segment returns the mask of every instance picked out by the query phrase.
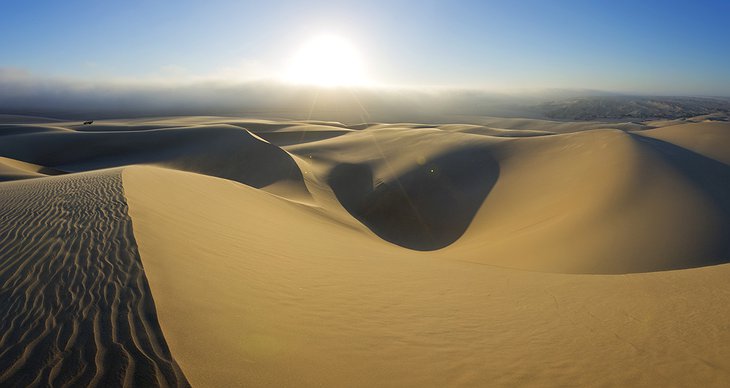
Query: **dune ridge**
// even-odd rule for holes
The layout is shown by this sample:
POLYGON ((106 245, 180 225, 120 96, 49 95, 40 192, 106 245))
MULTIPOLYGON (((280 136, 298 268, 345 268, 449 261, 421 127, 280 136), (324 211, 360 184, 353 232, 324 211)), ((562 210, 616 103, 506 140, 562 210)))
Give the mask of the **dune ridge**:
POLYGON ((0 386, 184 386, 188 383, 171 356, 156 319, 155 307, 139 256, 123 193, 120 170, 27 180, 0 185, 0 269, 0 386))

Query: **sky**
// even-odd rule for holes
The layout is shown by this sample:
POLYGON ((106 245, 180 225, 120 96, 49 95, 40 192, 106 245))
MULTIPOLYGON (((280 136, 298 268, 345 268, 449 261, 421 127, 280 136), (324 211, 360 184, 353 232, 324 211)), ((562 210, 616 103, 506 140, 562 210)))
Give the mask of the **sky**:
POLYGON ((137 84, 152 83, 237 82, 284 79, 308 41, 323 34, 340 38, 357 52, 358 63, 371 85, 406 87, 440 87, 494 90, 587 89, 649 94, 730 96, 730 1, 638 1, 432 1, 373 0, 367 1, 190 1, 182 0, 68 1, 4 0, 0 17, 0 77, 19 77, 27 79, 59 79, 137 84))

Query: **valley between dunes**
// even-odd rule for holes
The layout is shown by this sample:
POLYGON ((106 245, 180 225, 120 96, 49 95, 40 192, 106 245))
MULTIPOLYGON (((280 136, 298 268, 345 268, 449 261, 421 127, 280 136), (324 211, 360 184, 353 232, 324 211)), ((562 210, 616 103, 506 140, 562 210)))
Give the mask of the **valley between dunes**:
POLYGON ((481 118, 472 124, 367 124, 212 117, 173 117, 99 121, 92 124, 38 120, 0 124, 0 385, 225 386, 727 386, 730 374, 730 122, 712 115, 679 120, 632 123, 564 122, 524 119, 481 118))

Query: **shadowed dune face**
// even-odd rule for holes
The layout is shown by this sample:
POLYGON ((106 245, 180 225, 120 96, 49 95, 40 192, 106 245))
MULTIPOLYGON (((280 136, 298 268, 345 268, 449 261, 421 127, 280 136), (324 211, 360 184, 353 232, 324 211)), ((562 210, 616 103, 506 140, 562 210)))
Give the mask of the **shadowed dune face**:
POLYGON ((0 386, 187 386, 187 381, 171 355, 158 324, 155 307, 140 259, 123 193, 120 170, 12 182, 0 185, 0 278, 0 386))
POLYGON ((434 250, 450 245, 462 235, 498 178, 499 166, 484 147, 472 147, 433 157, 426 162, 388 180, 376 180, 369 164, 340 164, 333 168, 328 177, 328 182, 340 202, 350 213, 383 239, 408 248, 419 250, 434 250))
POLYGON ((730 231, 729 217, 713 193, 725 192, 730 184, 721 166, 696 167, 687 175, 688 162, 681 154, 665 155, 623 131, 602 130, 511 141, 494 146, 493 153, 500 160, 500 177, 469 228, 458 242, 446 248, 452 256, 483 263, 548 272, 579 273, 628 273, 690 268, 729 262, 727 235, 730 231))
POLYGON ((3 157, 0 155, 0 181, 7 181, 25 179, 42 177, 47 176, 62 175, 66 172, 52 168, 3 157))
MULTIPOLYGON (((638 134, 632 134, 636 140, 647 145, 662 155, 665 160, 703 191, 723 212, 726 219, 730 220, 730 165, 721 162, 666 141, 638 134)), ((730 240, 727 245, 730 247, 730 240)))
POLYGON ((717 122, 712 120, 708 122, 688 123, 684 121, 665 122, 663 127, 639 132, 645 137, 659 139, 726 164, 730 166, 730 136, 728 136, 728 130, 729 126, 727 121, 723 121, 717 122))
POLYGON ((52 175, 52 169, 48 169, 44 167, 7 158, 0 157, 0 182, 42 177, 48 175, 52 175))
POLYGON ((258 132, 255 133, 258 136, 274 145, 283 146, 299 144, 333 138, 347 134, 349 131, 344 130, 338 131, 331 130, 329 131, 310 131, 305 128, 297 131, 258 132))
POLYGON ((177 169, 221 177, 259 188, 283 181, 298 185, 301 191, 305 191, 301 172, 291 157, 285 151, 258 138, 244 129, 227 124, 193 125, 180 127, 170 126, 161 130, 158 125, 132 127, 130 131, 123 131, 123 125, 101 125, 95 128, 113 127, 110 131, 89 132, 94 125, 85 127, 83 133, 74 130, 34 132, 19 134, 16 130, 4 136, 0 131, 0 154, 20 160, 70 172, 84 171, 136 164, 155 164, 177 169))

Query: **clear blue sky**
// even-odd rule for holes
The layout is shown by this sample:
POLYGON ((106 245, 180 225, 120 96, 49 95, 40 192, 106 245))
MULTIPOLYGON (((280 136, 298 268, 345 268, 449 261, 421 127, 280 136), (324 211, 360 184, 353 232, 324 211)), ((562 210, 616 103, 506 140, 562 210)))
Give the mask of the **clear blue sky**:
POLYGON ((382 0, 362 1, 189 1, 174 0, 75 1, 4 0, 0 14, 0 68, 28 71, 35 77, 63 77, 94 79, 154 79, 158 77, 205 77, 209 75, 268 76, 288 60, 307 37, 323 31, 347 37, 364 57, 369 74, 383 84, 496 88, 581 88, 668 94, 730 95, 730 0, 702 1, 415 1, 382 0))

